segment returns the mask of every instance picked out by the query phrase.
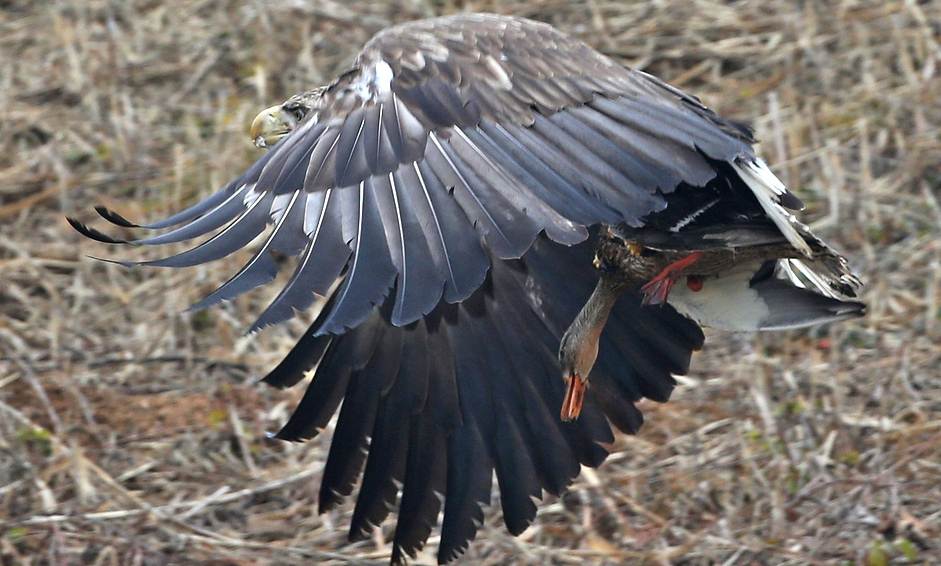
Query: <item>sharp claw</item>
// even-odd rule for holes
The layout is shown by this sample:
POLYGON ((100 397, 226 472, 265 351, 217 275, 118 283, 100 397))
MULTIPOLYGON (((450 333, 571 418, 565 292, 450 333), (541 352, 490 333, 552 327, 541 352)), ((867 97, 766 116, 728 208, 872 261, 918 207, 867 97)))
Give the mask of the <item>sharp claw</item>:
POLYGON ((664 269, 641 288, 643 295, 642 305, 654 305, 666 303, 670 292, 673 286, 682 274, 685 269, 694 264, 702 257, 702 252, 693 252, 687 256, 668 265, 664 269))

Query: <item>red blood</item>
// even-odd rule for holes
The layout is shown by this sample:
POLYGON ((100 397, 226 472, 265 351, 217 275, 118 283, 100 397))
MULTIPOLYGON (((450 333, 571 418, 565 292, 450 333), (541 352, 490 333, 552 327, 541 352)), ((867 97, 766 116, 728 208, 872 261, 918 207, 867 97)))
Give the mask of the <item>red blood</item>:
POLYGON ((698 276, 687 276, 687 286, 690 290, 694 292, 698 292, 702 290, 703 286, 703 279, 698 276))

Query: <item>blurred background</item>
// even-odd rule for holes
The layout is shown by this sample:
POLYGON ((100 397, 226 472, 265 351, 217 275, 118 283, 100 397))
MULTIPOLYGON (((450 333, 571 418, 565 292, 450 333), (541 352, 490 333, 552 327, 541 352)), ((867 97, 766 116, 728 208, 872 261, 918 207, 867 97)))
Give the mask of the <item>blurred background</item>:
MULTIPOLYGON (((351 506, 318 516, 315 493, 330 434, 296 446, 264 438, 283 423, 302 391, 277 392, 254 382, 281 358, 306 325, 300 320, 247 339, 243 331, 277 289, 274 285, 205 313, 181 312, 234 273, 246 255, 183 271, 125 269, 85 257, 111 254, 140 259, 144 251, 107 249, 74 233, 63 219, 66 213, 93 222, 92 205, 104 204, 134 219, 156 218, 188 205, 237 174, 259 155, 246 134, 256 111, 335 77, 373 33, 394 22, 469 9, 510 13, 548 21, 625 64, 651 72, 701 97, 721 114, 755 123, 767 162, 808 205, 804 219, 849 257, 866 282, 867 318, 812 331, 757 335, 712 334, 669 404, 642 403, 648 422, 637 437, 619 436, 605 466, 584 472, 566 495, 544 501, 537 522, 518 539, 508 535, 494 506, 462 563, 888 564, 941 562, 941 194, 941 3, 911 0, 763 1, 456 0, 52 1, 1 0, 0 5, 0 555, 4 564, 322 563, 387 559, 389 523, 368 542, 344 543, 351 506)), ((432 563, 438 540, 434 532, 418 563, 432 563)))

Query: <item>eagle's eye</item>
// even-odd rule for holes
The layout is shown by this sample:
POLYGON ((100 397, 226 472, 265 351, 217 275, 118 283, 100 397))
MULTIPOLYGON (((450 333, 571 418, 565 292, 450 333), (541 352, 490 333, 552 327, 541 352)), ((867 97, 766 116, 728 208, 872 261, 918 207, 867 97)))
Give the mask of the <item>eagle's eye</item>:
POLYGON ((302 121, 306 115, 309 109, 305 107, 298 104, 291 103, 287 103, 281 106, 283 111, 291 115, 294 119, 297 124, 302 121))

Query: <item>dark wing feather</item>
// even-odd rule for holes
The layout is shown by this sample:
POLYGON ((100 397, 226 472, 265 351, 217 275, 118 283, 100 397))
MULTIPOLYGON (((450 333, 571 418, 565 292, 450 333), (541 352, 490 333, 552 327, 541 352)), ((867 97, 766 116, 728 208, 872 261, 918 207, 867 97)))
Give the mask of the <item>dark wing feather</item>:
POLYGON ((245 204, 244 200, 250 187, 246 186, 241 189, 232 193, 203 215, 191 222, 159 235, 130 242, 141 245, 157 245, 180 242, 198 237, 217 229, 233 219, 245 209, 245 204))
POLYGON ((431 138, 425 158, 438 178, 448 187, 470 221, 480 232, 489 248, 502 258, 510 258, 519 257, 529 246, 539 231, 538 225, 522 210, 516 210, 510 207, 503 196, 486 190, 491 188, 489 183, 474 170, 466 165, 447 141, 443 141, 435 134, 431 138))
MULTIPOLYGON (((319 505, 321 513, 327 511, 340 502, 342 497, 350 494, 360 474, 366 455, 367 439, 372 433, 381 397, 387 393, 394 383, 401 364, 403 333, 386 329, 379 338, 373 357, 363 369, 354 373, 348 386, 323 475, 320 491, 319 505)), ((377 310, 373 316, 380 317, 377 310)), ((316 331, 312 326, 310 332, 316 331)))
POLYGON ((395 503, 398 489, 395 483, 402 483, 410 449, 408 439, 414 413, 423 407, 428 385, 428 361, 427 334, 424 321, 419 321, 404 328, 403 345, 398 374, 380 404, 371 438, 367 460, 362 482, 350 526, 350 539, 367 538, 371 525, 380 525, 395 503))
MULTIPOLYGON (((523 188, 522 193, 533 193, 529 200, 537 202, 547 207, 557 215, 566 214, 578 225, 588 225, 598 222, 599 218, 615 223, 621 218, 612 210, 602 206, 595 199, 589 199, 574 186, 567 182, 544 163, 520 146, 512 143, 509 138, 502 136, 496 140, 481 127, 463 132, 470 144, 487 157, 491 164, 515 178, 523 188)), ((558 241, 565 241, 568 226, 563 224, 562 231, 552 238, 558 241)), ((581 232, 572 234, 576 237, 582 237, 581 232)))
POLYGON ((305 227, 305 232, 311 235, 305 251, 296 268, 294 273, 280 293, 262 313, 251 328, 252 332, 269 325, 286 320, 293 316, 295 309, 300 310, 305 309, 312 304, 316 295, 325 296, 347 263, 351 252, 342 236, 340 201, 336 191, 330 190, 321 193, 316 193, 308 197, 306 205, 305 226, 310 218, 310 228, 305 227))
POLYGON ((279 218, 274 223, 274 227, 263 244, 248 263, 237 273, 212 293, 191 307, 192 310, 202 309, 224 300, 229 300, 249 290, 269 282, 277 275, 278 265, 271 252, 278 251, 296 254, 304 244, 299 235, 303 235, 302 222, 307 196, 300 192, 290 193, 285 209, 278 211, 279 218))
MULTIPOLYGON (((399 510, 399 517, 393 538, 393 548, 392 563, 400 563, 403 559, 402 554, 414 555, 423 546, 435 524, 441 504, 437 494, 446 492, 446 433, 439 428, 432 414, 417 418, 411 418, 410 424, 408 453, 399 510)), ((438 392, 433 390, 429 393, 433 395, 438 392)))
MULTIPOLYGON (((447 275, 444 297, 447 302, 452 303, 462 301, 471 295, 484 280, 489 264, 489 260, 483 249, 479 238, 470 238, 466 236, 474 227, 432 168, 426 162, 413 164, 413 169, 418 185, 408 184, 410 193, 418 193, 416 200, 422 202, 416 209, 425 208, 423 229, 426 233, 430 248, 435 257, 436 263, 447 275)), ((403 177, 409 174, 403 170, 403 177)))
POLYGON ((342 333, 363 321, 375 305, 381 303, 393 282, 395 272, 383 232, 382 222, 375 204, 376 198, 374 182, 362 182, 357 189, 338 190, 338 194, 348 202, 343 213, 343 237, 352 244, 353 253, 348 273, 340 289, 336 303, 318 333, 342 333))
POLYGON ((274 197, 273 193, 263 193, 255 196, 253 202, 234 220, 222 230, 209 239, 195 247, 175 255, 160 259, 140 262, 127 262, 128 265, 145 265, 163 267, 188 267, 219 259, 237 251, 245 246, 261 233, 265 228, 269 219, 269 208, 274 197))
POLYGON ((241 192, 253 185, 258 179, 261 172, 274 155, 270 153, 266 153, 254 163, 239 177, 205 199, 160 221, 139 225, 128 220, 117 213, 100 206, 94 208, 101 216, 110 222, 123 227, 135 227, 151 229, 163 229, 190 221, 206 215, 225 201, 234 193, 241 192))
MULTIPOLYGON (((364 369, 373 357, 379 339, 383 331, 384 323, 381 318, 372 316, 356 332, 349 335, 349 339, 335 342, 330 339, 316 367, 316 378, 312 381, 292 416, 276 436, 285 440, 301 440, 313 437, 324 428, 346 393, 346 386, 351 374, 364 369)), ((289 373, 283 373, 275 377, 267 376, 264 380, 268 382, 288 383, 297 381, 308 368, 303 367, 312 360, 298 350, 298 358, 289 373)), ((315 332, 310 332, 311 340, 318 340, 315 332)), ((282 363, 276 370, 285 371, 282 363)))
POLYGON ((292 152, 286 144, 276 152, 270 152, 284 155, 283 165, 277 172, 277 176, 270 185, 266 179, 259 179, 259 186, 266 187, 273 187, 275 191, 280 193, 292 191, 298 191, 303 188, 307 173, 314 150, 318 147, 317 141, 325 129, 324 125, 318 125, 307 129, 301 134, 294 137, 297 148, 292 152))

